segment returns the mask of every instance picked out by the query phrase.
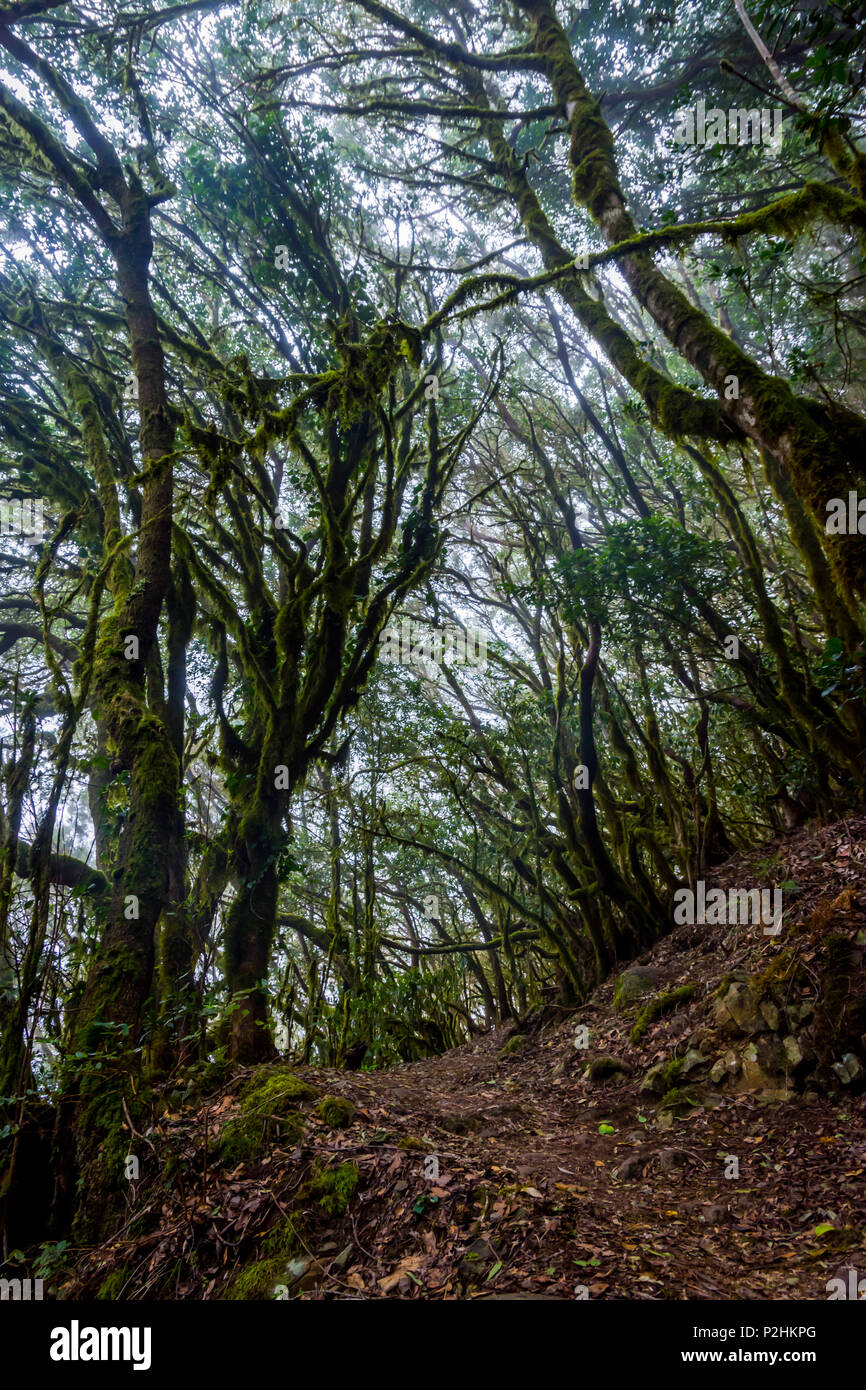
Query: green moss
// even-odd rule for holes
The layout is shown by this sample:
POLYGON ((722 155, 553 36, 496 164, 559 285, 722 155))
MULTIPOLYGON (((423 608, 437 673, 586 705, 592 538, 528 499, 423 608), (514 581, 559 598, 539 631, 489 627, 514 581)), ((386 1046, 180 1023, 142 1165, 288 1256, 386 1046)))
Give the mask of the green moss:
POLYGON ((656 1019, 673 1010, 681 1003, 687 1002, 693 998, 695 991, 693 986, 683 986, 669 993, 657 996, 645 1007, 638 1017, 631 1031, 630 1038, 632 1043, 639 1043, 651 1025, 656 1019))
POLYGON ((119 1298, 124 1286, 129 1278, 130 1272, 127 1266, 123 1266, 113 1271, 106 1277, 96 1294, 96 1299, 100 1301, 114 1301, 119 1298))
POLYGON ((238 1117, 227 1122, 221 1130, 217 1145, 217 1152, 224 1163, 231 1166, 257 1157, 270 1142, 281 1141, 294 1144, 300 1141, 304 1132, 303 1118, 298 1114, 287 1113, 274 1120, 256 1115, 238 1117))
POLYGON ((662 1095, 675 1094, 675 1084, 682 1073, 685 1064, 683 1059, 674 1057, 662 1070, 659 1074, 660 1090, 662 1095))
POLYGON ((286 1217, 277 1223, 268 1233, 262 1241, 262 1251, 270 1256, 289 1256, 295 1253, 301 1245, 297 1220, 293 1217, 286 1217))
POLYGON ((592 256, 591 263, 597 265, 612 261, 625 254, 667 246, 682 246, 691 244, 701 236, 709 234, 718 236, 733 245, 740 239, 757 234, 785 237, 792 240, 811 228, 821 214, 834 225, 860 231, 866 230, 866 209, 860 201, 828 184, 807 181, 797 192, 782 197, 757 210, 740 214, 732 218, 677 224, 639 233, 612 245, 592 256))
POLYGON ((400 1138, 397 1144, 397 1148, 407 1151, 427 1151, 430 1146, 428 1142, 417 1136, 413 1135, 407 1135, 400 1138))
POLYGON ((782 1004, 790 1002, 792 989, 809 983, 809 978, 798 958, 787 947, 775 953, 765 970, 750 980, 749 985, 756 999, 760 999, 769 994, 782 1004))
POLYGON ((521 1051, 525 1048, 527 1040, 524 1035, 517 1033, 510 1038, 501 1049, 501 1056, 510 1055, 521 1051))
POLYGON ((316 1098, 315 1089, 284 1068, 276 1066, 258 1067, 253 1076, 243 1087, 240 1094, 242 1111, 247 1114, 279 1113, 289 1101, 294 1102, 316 1098))
POLYGON ((270 1143, 278 1141, 296 1143, 301 1139, 304 1129, 303 1117, 297 1110, 298 1103, 315 1097, 315 1090, 293 1074, 280 1067, 263 1067, 258 1069, 242 1089, 240 1097, 240 1115, 228 1120, 221 1130, 217 1146, 219 1155, 224 1162, 231 1165, 254 1158, 270 1143))
POLYGON ((671 1088, 664 1096, 660 1104, 660 1109, 694 1109, 700 1107, 700 1101, 689 1095, 685 1089, 671 1088))
POLYGON ((589 1065, 587 1075, 591 1081, 598 1082, 616 1075, 628 1073, 630 1069, 627 1064, 612 1056, 602 1056, 593 1060, 589 1065))
POLYGON ((342 1097, 334 1096, 325 1096, 316 1107, 316 1114, 331 1128, 342 1128, 350 1124, 355 1114, 355 1107, 350 1101, 342 1097))
POLYGON ((318 1169, 307 1188, 309 1196, 315 1200, 328 1215, 335 1216, 343 1215, 360 1182, 360 1174, 357 1164, 350 1162, 346 1162, 335 1167, 318 1169))
POLYGON ((285 1260, 278 1258, 270 1258, 250 1265, 240 1272, 226 1289, 222 1298, 229 1300, 248 1301, 274 1299, 276 1287, 285 1282, 285 1260))

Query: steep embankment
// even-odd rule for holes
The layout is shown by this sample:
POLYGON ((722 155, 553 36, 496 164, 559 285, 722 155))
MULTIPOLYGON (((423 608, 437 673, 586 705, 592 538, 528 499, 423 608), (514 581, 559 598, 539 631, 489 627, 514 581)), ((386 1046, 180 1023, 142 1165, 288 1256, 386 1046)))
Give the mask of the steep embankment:
POLYGON ((670 1299, 828 1298, 827 1281, 854 1267, 866 1278, 866 984, 864 980, 866 816, 809 830, 726 864, 711 880, 721 887, 784 886, 785 920, 777 938, 750 926, 682 926, 574 1013, 549 1017, 520 1033, 505 1027, 440 1058, 373 1074, 273 1067, 225 1080, 205 1099, 168 1093, 153 1129, 129 1140, 142 1174, 130 1187, 128 1224, 111 1242, 80 1257, 64 1296, 127 1298, 362 1298, 568 1297, 670 1299))

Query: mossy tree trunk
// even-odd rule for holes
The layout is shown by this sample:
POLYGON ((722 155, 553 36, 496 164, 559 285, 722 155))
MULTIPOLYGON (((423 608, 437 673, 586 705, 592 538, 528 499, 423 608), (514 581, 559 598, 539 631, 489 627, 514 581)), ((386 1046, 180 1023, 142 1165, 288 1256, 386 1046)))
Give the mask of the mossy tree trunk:
MULTIPOLYGON (((92 163, 73 155, 39 115, 5 87, 0 88, 0 101, 9 133, 19 143, 24 161, 43 176, 47 168, 85 212, 113 260, 118 293, 123 301, 140 416, 141 512, 134 573, 117 587, 114 603, 86 643, 78 663, 79 703, 89 697, 115 766, 128 774, 128 803, 114 863, 112 885, 104 907, 104 925, 75 1022, 75 1051, 88 1057, 88 1064, 70 1078, 63 1109, 65 1125, 74 1131, 74 1142, 59 1144, 65 1157, 74 1152, 80 1195, 77 1211, 79 1233, 92 1234, 104 1227, 121 1174, 123 1079, 137 1064, 143 1010, 152 986, 156 925, 167 903, 169 867, 178 833, 179 762, 169 730, 147 703, 147 670, 171 576, 174 422, 167 398, 163 349, 148 280, 152 254, 151 209, 174 193, 151 161, 155 190, 149 193, 131 165, 124 165, 68 79, 17 36, 3 28, 0 41, 28 80, 42 83, 89 151, 92 163)), ((114 569, 119 513, 109 511, 102 570, 91 601, 95 606, 114 569)))

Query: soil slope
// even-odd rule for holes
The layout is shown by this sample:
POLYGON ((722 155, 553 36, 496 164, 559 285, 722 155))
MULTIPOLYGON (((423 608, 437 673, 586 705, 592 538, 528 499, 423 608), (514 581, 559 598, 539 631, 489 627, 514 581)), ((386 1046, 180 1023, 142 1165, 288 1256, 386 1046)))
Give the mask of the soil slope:
POLYGON ((197 1094, 172 1089, 160 1097, 152 1125, 129 1139, 142 1171, 129 1186, 128 1220, 111 1242, 77 1255, 61 1296, 131 1299, 167 1298, 436 1299, 515 1297, 634 1299, 826 1299, 828 1281, 854 1268, 866 1278, 866 988, 864 984, 866 816, 808 829, 724 865, 709 881, 721 887, 782 887, 785 909, 781 933, 772 938, 753 925, 682 926, 596 991, 583 1008, 503 1027, 439 1058, 368 1074, 282 1065, 225 1078, 199 1077, 197 1094))

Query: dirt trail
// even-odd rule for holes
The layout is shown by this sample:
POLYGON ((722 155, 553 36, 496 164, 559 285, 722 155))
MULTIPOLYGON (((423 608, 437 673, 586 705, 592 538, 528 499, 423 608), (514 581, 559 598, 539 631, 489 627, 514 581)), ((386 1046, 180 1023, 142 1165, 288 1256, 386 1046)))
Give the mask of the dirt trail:
MULTIPOLYGON (((866 914, 861 907, 866 817, 819 830, 803 830, 779 846, 727 863, 712 879, 721 886, 776 881, 795 885, 780 938, 763 937, 753 927, 679 927, 641 961, 652 969, 654 997, 690 984, 694 995, 654 1020, 638 1043, 630 1035, 645 998, 617 1007, 612 979, 577 1013, 548 1015, 517 1036, 510 1024, 441 1057, 370 1074, 293 1068, 318 1093, 350 1100, 355 1114, 345 1127, 328 1126, 311 1103, 303 1107, 303 1133, 271 1140, 257 1160, 228 1166, 214 1156, 222 1126, 239 1113, 242 1076, 206 1102, 165 1113, 148 1139, 157 1158, 168 1149, 177 1156, 172 1183, 143 1180, 131 1198, 129 1227, 119 1238, 81 1258, 69 1294, 88 1295, 114 1271, 111 1295, 123 1298, 271 1296, 278 1285, 286 1296, 310 1299, 548 1297, 655 1299, 827 1299, 827 1281, 854 1268, 866 1279, 866 1100, 861 1081, 835 1081, 818 1072, 785 1089, 748 1086, 749 1074, 712 1080, 710 1066, 750 1041, 721 1027, 718 1000, 736 979, 784 977, 784 1004, 809 1018, 808 994, 819 995, 828 933, 866 944, 866 914), (310 1174, 357 1164, 357 1186, 344 1211, 310 1200, 310 1174), (645 1088, 648 1069, 672 1059, 687 1070, 665 1096, 645 1088), (586 1074, 590 1062, 613 1056, 623 1069, 594 1082, 586 1074), (289 1219, 297 1239, 274 1259, 274 1229, 289 1219), (263 1277, 238 1286, 238 1273, 252 1269, 263 1277), (574 1046, 581 1024, 588 1030, 589 1047, 574 1046)), ((770 1030, 757 1020, 755 1038, 766 1048, 770 1030)))

